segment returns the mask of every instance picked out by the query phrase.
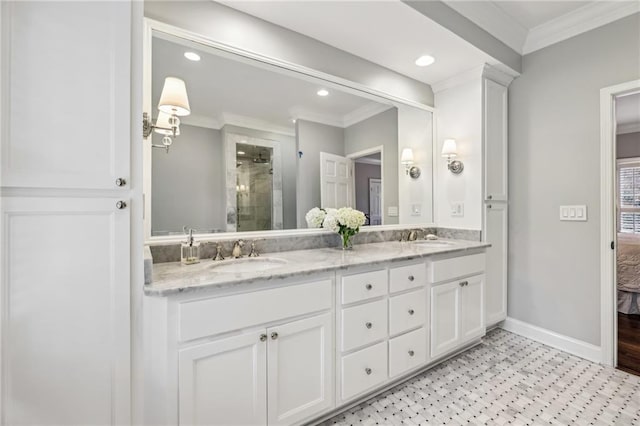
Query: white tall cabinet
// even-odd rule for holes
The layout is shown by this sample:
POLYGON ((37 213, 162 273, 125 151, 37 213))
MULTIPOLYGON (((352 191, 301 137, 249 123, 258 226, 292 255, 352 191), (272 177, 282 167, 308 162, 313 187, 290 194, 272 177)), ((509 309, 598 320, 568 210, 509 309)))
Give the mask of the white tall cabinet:
POLYGON ((130 276, 131 29, 132 3, 121 2, 3 2, 1 6, 1 98, 1 281, 0 285, 1 361, 0 423, 8 425, 31 424, 45 425, 98 424, 126 425, 131 423, 130 276))
POLYGON ((507 286, 508 238, 508 87, 512 78, 498 72, 487 66, 484 70, 482 79, 483 175, 483 241, 491 243, 491 247, 487 249, 485 314, 487 327, 495 324, 507 318, 507 286))

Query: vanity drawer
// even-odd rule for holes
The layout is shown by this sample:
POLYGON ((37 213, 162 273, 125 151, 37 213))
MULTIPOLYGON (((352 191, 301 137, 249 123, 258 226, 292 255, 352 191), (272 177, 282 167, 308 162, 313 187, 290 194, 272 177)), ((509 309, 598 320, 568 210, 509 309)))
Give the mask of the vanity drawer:
POLYGON ((332 281, 328 279, 320 281, 234 295, 209 299, 185 302, 179 305, 179 325, 180 341, 186 341, 239 329, 317 311, 330 309, 332 305, 332 281))
POLYGON ((389 373, 390 377, 394 377, 419 366, 426 363, 427 334, 425 328, 421 328, 411 332, 394 338, 389 341, 389 373))
POLYGON ((383 338, 387 335, 387 300, 380 300, 362 305, 344 309, 342 311, 342 351, 347 351, 370 343, 383 338))
POLYGON ((420 290, 389 298, 389 331, 391 335, 397 334, 416 327, 424 325, 427 317, 426 312, 427 301, 426 300, 426 289, 420 290))
POLYGON ((373 346, 343 357, 341 365, 342 370, 341 385, 341 394, 342 400, 346 400, 378 385, 386 380, 388 376, 387 371, 387 342, 382 342, 373 346))
POLYGON ((427 283, 426 278, 426 263, 420 263, 418 264, 397 267, 390 269, 390 292, 393 293, 424 285, 427 283))
POLYGON ((486 260, 484 252, 479 254, 469 255, 434 261, 432 262, 430 270, 430 282, 435 283, 449 280, 465 276, 483 273, 486 267, 486 260))
POLYGON ((343 304, 347 304, 377 297, 387 294, 387 270, 379 270, 377 271, 349 275, 342 278, 342 285, 341 292, 343 304))

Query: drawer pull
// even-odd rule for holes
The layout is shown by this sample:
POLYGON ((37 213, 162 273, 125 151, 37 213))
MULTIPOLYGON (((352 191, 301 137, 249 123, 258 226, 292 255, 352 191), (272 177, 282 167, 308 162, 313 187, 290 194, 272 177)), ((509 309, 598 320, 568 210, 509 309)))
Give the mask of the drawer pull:
POLYGON ((409 309, 408 311, 409 315, 414 315, 415 311, 413 309, 409 309))
POLYGON ((267 339, 267 335, 265 334, 261 334, 259 339, 260 339, 261 342, 265 342, 267 339))
POLYGON ((278 338, 278 334, 277 332, 273 332, 271 335, 272 340, 274 340, 278 338))
POLYGON ((468 281, 463 281, 458 284, 462 287, 465 286, 469 285, 468 284, 468 281))
POLYGON ((365 372, 367 375, 371 375, 372 373, 372 369, 370 368, 365 368, 365 372))
POLYGON ((409 356, 413 357, 415 354, 416 353, 412 350, 409 350, 408 352, 409 356))
POLYGON ((408 280, 412 282, 413 281, 415 280, 415 277, 412 275, 411 274, 408 278, 408 280))
POLYGON ((368 290, 370 290, 374 287, 370 284, 366 284, 365 288, 368 290))
POLYGON ((367 329, 371 329, 372 327, 372 323, 370 322, 366 322, 365 325, 367 329))

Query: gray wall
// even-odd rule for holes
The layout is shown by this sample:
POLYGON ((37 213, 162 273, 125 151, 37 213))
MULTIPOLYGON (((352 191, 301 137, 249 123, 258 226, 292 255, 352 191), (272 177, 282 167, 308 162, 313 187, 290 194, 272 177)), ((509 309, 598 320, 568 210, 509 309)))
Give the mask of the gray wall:
POLYGON ((369 178, 375 178, 380 179, 381 175, 381 169, 380 165, 361 163, 355 162, 355 198, 356 204, 355 208, 369 215, 369 178))
POLYGON ((228 45, 298 64, 374 88, 381 91, 429 105, 433 106, 433 93, 430 86, 306 36, 224 6, 209 0, 193 1, 156 1, 144 1, 144 12, 145 16, 208 36, 212 39, 228 45))
MULTIPOLYGON (((184 124, 180 126, 181 135, 175 138, 168 154, 163 150, 152 149, 152 233, 159 231, 181 231, 184 225, 197 229, 201 232, 215 229, 226 230, 226 220, 224 212, 225 176, 224 168, 216 165, 222 164, 223 152, 221 132, 217 130, 197 127, 184 124)), ((161 136, 154 132, 153 144, 161 144, 161 136)))
POLYGON ((617 154, 617 158, 625 158, 640 157, 640 132, 634 132, 636 133, 619 134, 616 138, 617 154))
POLYGON ((600 175, 599 92, 601 88, 640 78, 639 38, 640 14, 636 14, 524 56, 523 61, 523 74, 511 84, 509 96, 509 193, 510 197, 509 232, 509 282, 508 313, 510 317, 600 346, 600 175), (589 222, 559 222, 559 206, 563 204, 587 204, 589 222))
POLYGON ((281 134, 268 132, 231 125, 225 125, 223 129, 227 132, 232 133, 241 134, 252 137, 278 141, 281 143, 282 164, 283 206, 283 223, 284 229, 296 229, 297 225, 296 218, 296 169, 297 165, 296 156, 296 141, 295 137, 281 134))
POLYGON ((398 187, 398 112, 397 108, 392 108, 365 120, 346 128, 344 132, 345 144, 345 154, 347 155, 378 146, 384 146, 384 175, 383 180, 384 202, 383 208, 385 225, 398 223, 398 217, 388 217, 388 206, 399 206, 398 187))
POLYGON ((344 130, 341 128, 304 120, 298 119, 296 123, 296 136, 297 150, 303 153, 302 157, 298 159, 297 204, 298 228, 307 228, 305 216, 312 207, 321 207, 320 178, 320 152, 324 152, 344 156, 344 130))

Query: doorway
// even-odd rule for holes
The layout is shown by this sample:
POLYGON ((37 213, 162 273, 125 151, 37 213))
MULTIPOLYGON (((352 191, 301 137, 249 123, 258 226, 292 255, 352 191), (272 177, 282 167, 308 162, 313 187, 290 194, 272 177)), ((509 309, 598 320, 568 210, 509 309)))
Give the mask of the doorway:
POLYGON ((363 212, 366 218, 365 226, 384 225, 383 202, 384 189, 383 168, 383 156, 382 147, 377 147, 372 149, 351 154, 348 157, 354 161, 353 185, 354 189, 355 208, 363 212))

